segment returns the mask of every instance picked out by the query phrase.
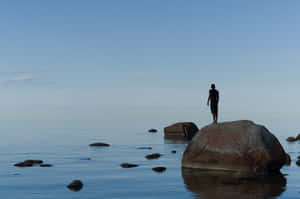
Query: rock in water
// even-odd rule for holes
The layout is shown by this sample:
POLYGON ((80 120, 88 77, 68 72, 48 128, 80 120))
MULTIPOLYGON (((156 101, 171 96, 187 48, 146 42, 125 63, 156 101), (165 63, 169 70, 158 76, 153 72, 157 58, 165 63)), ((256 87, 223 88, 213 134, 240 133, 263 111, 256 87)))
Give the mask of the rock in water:
POLYGON ((232 171, 242 175, 250 175, 250 176, 263 174, 263 175, 274 172, 279 172, 281 167, 286 163, 286 154, 283 148, 275 136, 267 130, 264 126, 258 125, 250 121, 244 120, 241 121, 227 122, 209 125, 201 129, 188 145, 184 153, 182 160, 182 167, 189 168, 193 168, 217 170, 232 171))
POLYGON ((138 165, 134 164, 126 163, 122 163, 120 166, 123 168, 129 168, 138 167, 138 165))
POLYGON ((170 139, 185 139, 189 140, 193 138, 193 137, 199 130, 197 126, 193 123, 189 122, 179 122, 164 128, 164 134, 165 138, 170 139))
POLYGON ((152 128, 147 131, 150 133, 156 133, 157 131, 157 129, 152 128))
POLYGON ((73 181, 67 186, 70 190, 74 191, 78 191, 82 189, 83 185, 83 183, 79 180, 75 180, 73 181))
POLYGON ((296 138, 292 137, 288 137, 286 140, 286 141, 291 142, 293 142, 297 140, 296 138))
POLYGON ((153 171, 158 172, 160 173, 165 171, 166 169, 166 167, 156 167, 152 168, 153 171))
POLYGON ((162 154, 156 153, 152 154, 150 154, 145 156, 145 158, 150 160, 151 159, 157 159, 162 156, 160 155, 162 154))
POLYGON ((100 142, 95 142, 97 143, 93 143, 88 146, 95 146, 106 147, 111 146, 109 144, 100 142))

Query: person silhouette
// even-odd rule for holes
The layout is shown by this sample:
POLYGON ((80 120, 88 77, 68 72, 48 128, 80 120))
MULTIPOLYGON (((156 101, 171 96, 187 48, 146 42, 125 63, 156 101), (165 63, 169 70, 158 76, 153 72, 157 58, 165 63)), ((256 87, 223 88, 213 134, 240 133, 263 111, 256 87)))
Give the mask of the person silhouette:
POLYGON ((212 112, 213 118, 213 123, 217 123, 218 117, 218 106, 219 98, 219 94, 218 90, 215 89, 215 84, 211 84, 211 89, 209 90, 209 94, 207 102, 207 105, 208 107, 210 103, 211 114, 212 112))

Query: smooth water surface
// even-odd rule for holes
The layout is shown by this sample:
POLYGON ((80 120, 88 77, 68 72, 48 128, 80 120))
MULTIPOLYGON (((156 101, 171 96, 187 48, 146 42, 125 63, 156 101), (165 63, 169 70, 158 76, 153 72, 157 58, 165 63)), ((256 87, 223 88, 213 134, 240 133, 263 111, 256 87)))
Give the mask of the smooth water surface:
POLYGON ((297 133, 287 131, 283 134, 275 134, 292 158, 292 166, 282 168, 283 176, 265 181, 244 183, 240 184, 224 180, 217 175, 208 177, 204 175, 182 170, 180 161, 187 143, 182 141, 163 140, 163 126, 138 125, 133 123, 127 126, 121 126, 113 125, 103 128, 99 125, 81 127, 77 124, 72 125, 68 124, 57 125, 53 124, 48 126, 28 124, 19 124, 15 126, 7 124, 1 128, 2 136, 0 150, 0 194, 8 199, 71 199, 125 198, 135 199, 158 198, 197 198, 206 199, 239 198, 243 199, 262 198, 300 198, 300 192, 299 174, 300 168, 295 163, 300 151, 300 142, 288 144, 285 140, 288 133, 297 133), (33 167, 27 168, 17 168, 12 165, 27 159, 40 159, 55 166, 48 168, 33 167), (84 184, 83 190, 77 192, 71 191, 66 187, 73 179, 80 179, 84 184), (110 143, 111 147, 88 147, 90 143, 99 141, 110 143), (144 156, 151 153, 161 153, 162 157, 155 160, 147 160, 144 156), (125 162, 139 164, 137 168, 121 168, 120 164, 125 162), (157 166, 164 166, 168 169, 162 173, 157 173, 151 170, 157 166), (158 129, 158 133, 148 133, 147 130, 153 127, 158 129), (151 146, 153 150, 143 149, 137 149, 141 146, 151 146), (171 153, 174 149, 178 153, 171 153))

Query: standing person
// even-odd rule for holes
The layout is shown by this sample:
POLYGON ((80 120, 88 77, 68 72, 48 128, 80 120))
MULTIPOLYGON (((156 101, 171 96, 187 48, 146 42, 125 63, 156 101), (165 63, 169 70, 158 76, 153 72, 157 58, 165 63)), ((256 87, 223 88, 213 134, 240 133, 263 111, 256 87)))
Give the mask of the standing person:
POLYGON ((209 96, 207 102, 208 107, 210 103, 211 112, 213 116, 213 123, 217 123, 218 117, 218 106, 219 98, 219 94, 218 90, 215 89, 215 84, 211 84, 211 89, 209 91, 209 96))

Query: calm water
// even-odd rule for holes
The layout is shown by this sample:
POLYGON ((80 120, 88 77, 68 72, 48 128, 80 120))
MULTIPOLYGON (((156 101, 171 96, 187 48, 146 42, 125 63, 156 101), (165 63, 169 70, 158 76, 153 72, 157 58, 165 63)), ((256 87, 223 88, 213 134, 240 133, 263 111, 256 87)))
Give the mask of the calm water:
POLYGON ((272 132, 277 136, 287 152, 292 156, 292 166, 282 168, 283 176, 262 182, 252 182, 240 184, 226 183, 218 175, 207 176, 200 173, 194 173, 186 170, 182 171, 180 161, 186 145, 184 142, 177 142, 163 139, 163 126, 144 125, 130 124, 125 127, 113 125, 108 125, 104 128, 99 125, 91 126, 66 123, 58 125, 54 122, 48 125, 23 122, 16 125, 7 123, 1 127, 0 166, 0 195, 10 199, 60 199, 73 199, 124 198, 136 199, 157 198, 200 198, 204 199, 233 198, 247 199, 258 198, 300 198, 300 187, 299 178, 300 167, 295 166, 295 162, 300 151, 300 143, 287 144, 284 139, 289 135, 296 135, 296 132, 272 132), (47 168, 34 167, 28 168, 19 168, 12 166, 16 163, 28 159, 41 159, 48 163, 53 164, 55 167, 47 168), (75 179, 79 179, 85 184, 80 192, 73 192, 67 189, 66 185, 75 179), (102 141, 112 144, 107 148, 92 148, 87 145, 97 141, 102 141), (157 152, 164 155, 155 161, 145 159, 145 155, 157 152), (120 164, 125 162, 139 164, 139 168, 121 169, 120 164), (164 166, 168 169, 163 173, 154 173, 151 168, 156 166, 164 166), (153 127, 158 128, 159 132, 155 134, 146 133, 148 129, 153 127), (152 150, 136 149, 140 146, 152 146, 152 150), (170 152, 176 150, 176 155, 170 152))

